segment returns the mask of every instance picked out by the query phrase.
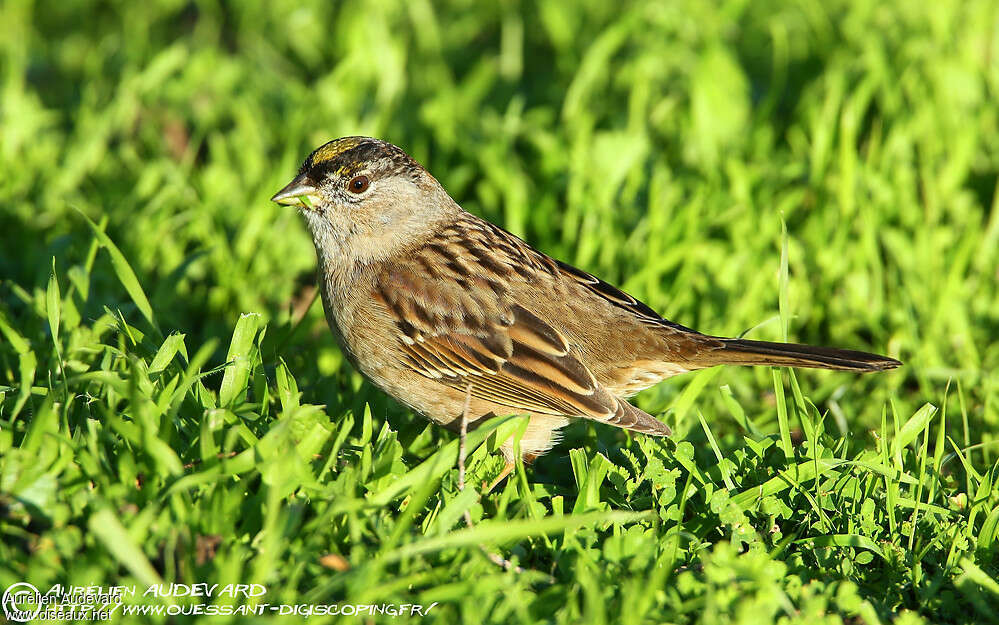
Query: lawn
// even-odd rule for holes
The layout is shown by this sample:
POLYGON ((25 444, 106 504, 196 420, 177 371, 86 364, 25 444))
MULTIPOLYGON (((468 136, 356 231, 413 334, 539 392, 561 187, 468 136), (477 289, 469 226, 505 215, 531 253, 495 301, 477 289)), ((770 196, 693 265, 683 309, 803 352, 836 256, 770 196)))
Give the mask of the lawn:
MULTIPOLYGON (((114 617, 115 622, 176 622, 170 610, 417 604, 428 614, 311 616, 308 622, 519 623, 983 623, 999 621, 999 7, 995 0, 831 0, 630 3, 453 1, 73 2, 6 0, 0 14, 0 590, 16 584, 139 588, 125 603, 163 613, 114 617), (315 254, 304 223, 293 209, 268 202, 315 146, 348 133, 378 136, 400 145, 428 168, 463 207, 635 295, 668 318, 711 334, 833 345, 892 355, 906 366, 878 375, 721 367, 674 378, 636 396, 636 403, 674 428, 668 442, 587 423, 574 424, 556 450, 486 494, 481 487, 503 467, 495 443, 523 425, 522 418, 501 416, 468 436, 467 488, 458 489, 458 440, 388 398, 356 374, 337 348, 314 296, 315 254), (148 588, 172 584, 256 584, 267 592, 257 598, 216 591, 208 598, 142 596, 148 588)), ((300 622, 305 617, 264 610, 264 616, 214 616, 213 622, 300 622)))

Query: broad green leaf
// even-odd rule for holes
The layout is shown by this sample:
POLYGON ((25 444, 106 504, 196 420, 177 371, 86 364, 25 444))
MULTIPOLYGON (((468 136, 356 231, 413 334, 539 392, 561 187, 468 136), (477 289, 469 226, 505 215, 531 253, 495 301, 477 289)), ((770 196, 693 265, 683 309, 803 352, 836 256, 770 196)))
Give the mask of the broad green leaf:
POLYGON ((928 427, 931 420, 937 409, 932 404, 926 403, 911 417, 904 423, 895 437, 892 444, 893 456, 898 466, 902 467, 902 450, 911 443, 928 427))
POLYGON ((56 344, 58 350, 59 338, 59 332, 61 309, 61 300, 59 284, 56 276, 55 259, 53 256, 52 263, 52 269, 50 275, 46 292, 46 309, 52 340, 56 344))
POLYGON ((231 407, 236 400, 244 395, 247 388, 252 363, 250 358, 254 343, 254 339, 259 329, 262 319, 260 315, 256 313, 242 314, 237 322, 226 358, 229 365, 225 370, 219 392, 219 404, 224 407, 231 407))
POLYGON ((999 506, 996 506, 987 516, 977 537, 977 547, 981 550, 987 552, 991 549, 996 542, 997 534, 999 534, 999 506))
POLYGON ((185 335, 180 333, 171 333, 163 342, 149 365, 148 372, 153 373, 159 372, 165 369, 172 360, 179 350, 183 348, 184 344, 185 335))

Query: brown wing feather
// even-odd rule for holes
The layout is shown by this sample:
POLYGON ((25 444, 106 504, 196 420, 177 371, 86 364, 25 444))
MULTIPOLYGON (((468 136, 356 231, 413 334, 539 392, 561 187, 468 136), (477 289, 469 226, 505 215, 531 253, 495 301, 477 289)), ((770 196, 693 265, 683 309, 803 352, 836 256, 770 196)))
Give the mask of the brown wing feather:
MULTIPOLYGON (((702 367, 696 361, 699 354, 723 348, 722 341, 662 317, 642 301, 589 273, 568 264, 545 255, 514 235, 493 224, 472 218, 481 225, 485 238, 482 249, 500 249, 513 267, 528 267, 536 274, 524 276, 529 280, 536 279, 538 273, 547 274, 556 280, 565 281, 578 285, 595 298, 594 303, 604 302, 624 313, 623 317, 635 323, 631 328, 639 337, 643 327, 655 336, 660 348, 656 354, 662 362, 671 362, 680 365, 680 370, 687 371, 702 367)), ((634 384, 649 386, 646 374, 653 371, 635 368, 635 379, 625 382, 625 387, 634 384)), ((618 337, 627 338, 627 332, 618 337)), ((636 355, 636 361, 645 359, 636 355)))
MULTIPOLYGON (((606 421, 617 412, 617 399, 600 387, 588 370, 571 353, 563 338, 526 308, 515 306, 507 313, 514 323, 476 323, 469 326, 436 324, 432 327, 412 318, 395 317, 395 321, 410 340, 400 343, 408 364, 419 373, 462 391, 472 382, 472 395, 521 411, 557 415, 578 415, 606 421)), ((392 295, 396 301, 407 296, 395 289, 392 295)), ((419 305, 411 300, 408 307, 398 306, 394 308, 411 310, 419 305)))
POLYGON ((467 230, 460 236, 448 237, 446 233, 432 243, 411 253, 411 263, 386 268, 377 281, 372 297, 381 304, 401 332, 400 346, 406 364, 420 374, 461 391, 471 383, 473 396, 507 406, 514 411, 583 417, 657 434, 667 434, 669 429, 652 417, 619 399, 602 386, 577 356, 563 334, 526 307, 508 297, 501 285, 525 258, 512 259, 508 255, 524 253, 508 241, 491 241, 500 244, 486 262, 468 243, 467 230))

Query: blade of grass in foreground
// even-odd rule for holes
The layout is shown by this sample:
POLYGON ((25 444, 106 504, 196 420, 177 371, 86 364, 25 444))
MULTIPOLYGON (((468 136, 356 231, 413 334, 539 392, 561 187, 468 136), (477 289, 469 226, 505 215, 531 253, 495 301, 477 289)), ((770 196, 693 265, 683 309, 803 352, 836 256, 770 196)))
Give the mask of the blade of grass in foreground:
POLYGON ((671 407, 673 411, 674 421, 677 424, 682 423, 687 413, 692 407, 697 399, 706 387, 718 374, 721 370, 720 366, 715 368, 705 369, 694 373, 691 380, 677 398, 671 407))
POLYGON ((976 610, 993 623, 999 622, 999 618, 991 605, 999 595, 999 584, 982 569, 968 558, 963 558, 959 561, 959 565, 963 571, 955 581, 955 585, 969 600, 976 610), (993 601, 989 601, 989 593, 993 596, 993 601))
POLYGON ((444 550, 449 548, 500 543, 538 535, 554 533, 591 525, 606 523, 629 523, 651 517, 651 512, 610 511, 534 519, 525 519, 490 521, 482 522, 472 528, 461 529, 446 535, 416 541, 386 554, 380 559, 385 563, 416 555, 444 550))
POLYGON ((89 529, 103 543, 105 547, 117 561, 139 579, 143 584, 150 586, 164 583, 143 552, 135 543, 119 520, 110 510, 105 508, 98 511, 91 516, 88 525, 89 529))
POLYGON ((773 367, 772 371, 777 412, 777 416, 780 438, 778 445, 784 454, 786 460, 789 462, 793 459, 793 446, 790 434, 790 428, 786 400, 781 373, 781 368, 773 367))

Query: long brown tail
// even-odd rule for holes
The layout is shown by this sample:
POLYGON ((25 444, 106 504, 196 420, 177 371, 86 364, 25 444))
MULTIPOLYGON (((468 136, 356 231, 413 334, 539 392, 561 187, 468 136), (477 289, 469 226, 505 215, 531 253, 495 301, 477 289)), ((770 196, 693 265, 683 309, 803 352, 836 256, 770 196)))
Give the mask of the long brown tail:
POLYGON ((706 360, 709 365, 729 364, 734 365, 762 365, 843 370, 866 372, 887 370, 901 366, 901 362, 890 357, 852 350, 788 343, 779 343, 740 339, 722 339, 723 347, 720 349, 699 353, 697 358, 706 360))

